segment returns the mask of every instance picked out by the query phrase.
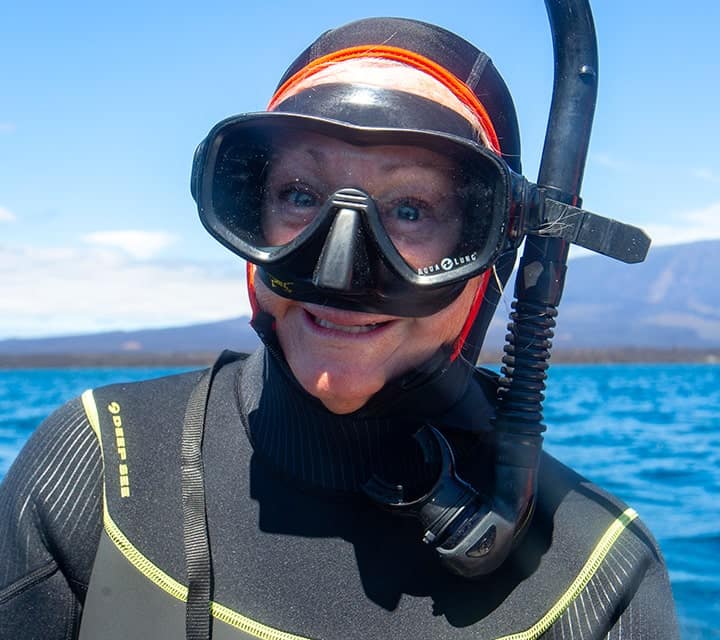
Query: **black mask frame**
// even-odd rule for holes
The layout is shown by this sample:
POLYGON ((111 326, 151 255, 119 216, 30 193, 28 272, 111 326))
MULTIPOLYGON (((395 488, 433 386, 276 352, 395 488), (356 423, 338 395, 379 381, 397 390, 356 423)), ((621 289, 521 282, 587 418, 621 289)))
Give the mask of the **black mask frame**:
MULTIPOLYGON (((259 267, 260 278, 281 296, 358 311, 413 317, 434 314, 449 304, 459 293, 467 280, 490 269, 503 253, 514 252, 527 234, 560 238, 630 263, 643 260, 650 242, 641 230, 554 200, 548 192, 511 170, 504 160, 473 140, 454 135, 415 129, 390 129, 357 126, 324 118, 277 112, 260 112, 234 116, 217 124, 197 149, 193 163, 192 190, 203 226, 224 246, 259 267), (271 145, 271 137, 296 132, 316 133, 358 146, 395 145, 424 147, 448 156, 466 169, 468 183, 482 184, 490 194, 481 210, 492 209, 491 219, 485 224, 481 243, 467 242, 468 249, 460 259, 445 258, 425 269, 414 269, 405 262, 384 231, 372 199, 357 185, 349 185, 333 192, 319 215, 289 243, 273 247, 257 241, 249 231, 250 222, 239 230, 232 219, 258 217, 259 195, 249 197, 250 203, 238 204, 221 178, 227 153, 245 147, 254 150, 271 145)), ((258 193, 260 177, 254 176, 255 184, 243 190, 258 193)), ((252 170, 246 169, 247 181, 252 181, 252 170)), ((262 172, 262 166, 255 166, 255 173, 262 172)))

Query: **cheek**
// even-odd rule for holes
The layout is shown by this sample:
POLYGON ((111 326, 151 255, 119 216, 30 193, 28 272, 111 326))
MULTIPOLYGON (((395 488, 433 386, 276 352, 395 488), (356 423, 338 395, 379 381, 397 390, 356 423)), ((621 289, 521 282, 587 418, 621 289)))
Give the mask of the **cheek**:
POLYGON ((445 343, 453 341, 458 337, 468 317, 474 302, 476 294, 481 284, 482 277, 477 277, 470 280, 462 292, 455 301, 445 309, 440 312, 442 319, 440 322, 445 328, 444 335, 445 339, 445 343))
POLYGON ((469 317, 478 296, 482 296, 486 282, 486 275, 481 275, 471 279, 461 294, 444 312, 447 312, 448 338, 447 342, 454 342, 460 335, 469 317))
POLYGON ((281 321, 285 317, 293 302, 290 300, 277 295, 270 291, 266 285, 256 276, 254 280, 255 297, 260 309, 272 315, 277 321, 281 321))
POLYGON ((482 276, 470 280, 458 297, 448 307, 433 315, 415 320, 415 342, 418 346, 422 344, 426 347, 438 348, 443 345, 453 343, 458 337, 467 319, 482 281, 482 276))
POLYGON ((391 361, 388 378, 397 377, 420 365, 429 358, 440 348, 445 345, 452 345, 458 337, 468 316, 480 283, 480 277, 470 280, 459 296, 447 307, 434 315, 420 318, 409 319, 406 328, 406 332, 395 346, 394 357, 391 361))

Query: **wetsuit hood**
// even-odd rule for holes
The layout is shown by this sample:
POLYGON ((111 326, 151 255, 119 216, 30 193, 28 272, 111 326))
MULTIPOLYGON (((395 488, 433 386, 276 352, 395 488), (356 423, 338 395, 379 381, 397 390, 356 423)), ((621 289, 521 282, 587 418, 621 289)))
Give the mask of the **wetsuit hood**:
MULTIPOLYGON (((487 55, 459 36, 434 25, 411 19, 378 17, 356 21, 324 33, 300 54, 281 77, 270 110, 344 122, 354 126, 426 130, 473 139, 477 139, 477 132, 465 122, 466 131, 457 124, 464 119, 438 103, 400 92, 388 91, 387 104, 359 106, 348 89, 349 83, 331 83, 305 90, 293 90, 293 84, 318 68, 330 66, 349 58, 382 56, 420 70, 438 80, 480 115, 481 125, 491 140, 488 146, 498 153, 514 172, 521 174, 519 130, 514 105, 509 90, 487 55)), ((515 261, 515 251, 508 251, 500 256, 493 273, 486 272, 469 315, 449 354, 450 360, 462 357, 471 363, 476 363, 489 324, 515 261)), ((276 279, 263 267, 257 267, 257 276, 267 284, 276 279)), ((256 309, 253 285, 249 282, 250 296, 256 309)), ((447 368, 449 362, 446 357, 439 368, 447 368)), ((450 294, 454 297, 461 291, 456 286, 450 294)))

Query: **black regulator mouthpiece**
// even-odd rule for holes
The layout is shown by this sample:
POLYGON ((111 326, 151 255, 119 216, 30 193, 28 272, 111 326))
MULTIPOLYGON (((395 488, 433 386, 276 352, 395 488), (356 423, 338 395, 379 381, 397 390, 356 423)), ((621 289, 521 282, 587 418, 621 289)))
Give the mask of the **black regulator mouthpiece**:
POLYGON ((496 486, 492 496, 485 496, 458 476, 451 444, 437 428, 426 424, 414 436, 422 450, 426 463, 436 469, 437 474, 433 484, 420 496, 408 498, 402 485, 392 485, 374 475, 364 486, 365 493, 383 508, 395 514, 412 516, 419 520, 424 530, 422 541, 435 548, 442 565, 451 572, 466 578, 476 578, 492 572, 501 565, 524 532, 532 510, 537 462, 537 455, 531 456, 527 466, 496 464, 496 486))

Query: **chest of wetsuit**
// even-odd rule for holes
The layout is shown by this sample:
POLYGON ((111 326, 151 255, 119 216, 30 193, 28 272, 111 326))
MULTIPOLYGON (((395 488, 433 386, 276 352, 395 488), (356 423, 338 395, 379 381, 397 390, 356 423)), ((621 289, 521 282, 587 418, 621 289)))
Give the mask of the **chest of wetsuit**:
MULTIPOLYGON (((268 640, 390 638, 394 640, 561 637, 561 631, 583 638, 605 638, 659 562, 651 540, 630 510, 546 455, 542 460, 538 503, 529 535, 498 572, 474 583, 448 574, 439 565, 415 521, 383 513, 357 493, 328 489, 328 482, 311 482, 328 474, 322 465, 331 451, 350 450, 350 455, 372 457, 376 440, 355 437, 347 424, 328 430, 312 444, 300 439, 290 448, 293 430, 301 428, 307 417, 289 395, 271 398, 273 417, 267 417, 267 363, 260 354, 220 370, 210 396, 203 449, 209 534, 213 568, 213 635, 214 639, 261 638, 268 640), (256 422, 266 430, 259 448, 256 422), (279 434, 274 442, 273 422, 279 434)), ((104 467, 104 527, 83 612, 80 638, 116 640, 184 638, 186 577, 183 542, 180 448, 185 406, 199 375, 195 373, 139 383, 112 386, 86 393, 82 400, 102 448, 104 467)))

